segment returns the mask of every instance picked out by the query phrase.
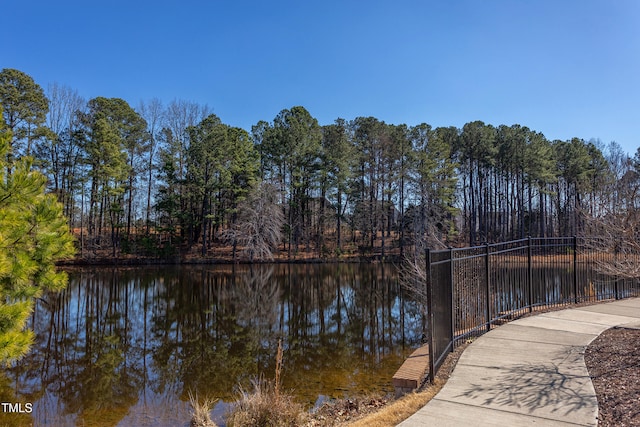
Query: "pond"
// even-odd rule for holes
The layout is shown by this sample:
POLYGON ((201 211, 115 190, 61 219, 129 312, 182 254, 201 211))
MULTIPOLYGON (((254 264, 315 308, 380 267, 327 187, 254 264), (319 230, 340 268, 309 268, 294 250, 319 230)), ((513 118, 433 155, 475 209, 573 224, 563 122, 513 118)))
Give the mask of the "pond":
POLYGON ((252 377, 273 378, 279 339, 285 352, 281 386, 310 408, 326 399, 374 393, 391 393, 391 376, 417 344, 423 328, 419 305, 406 296, 399 283, 397 269, 391 264, 280 264, 276 265, 224 265, 70 269, 70 284, 64 292, 40 299, 29 323, 36 333, 36 342, 30 354, 0 375, 0 396, 4 402, 31 403, 33 411, 11 417, 12 423, 32 423, 36 425, 155 426, 187 425, 190 417, 189 393, 218 399, 213 414, 217 423, 238 395, 238 386, 249 388, 252 377))

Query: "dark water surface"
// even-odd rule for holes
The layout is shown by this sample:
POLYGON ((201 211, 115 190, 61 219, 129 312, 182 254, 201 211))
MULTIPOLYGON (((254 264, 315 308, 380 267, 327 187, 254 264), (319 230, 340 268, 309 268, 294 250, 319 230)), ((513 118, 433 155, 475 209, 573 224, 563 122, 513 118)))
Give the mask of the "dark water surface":
POLYGON ((213 412, 218 422, 236 396, 239 384, 248 389, 251 379, 261 375, 273 379, 278 339, 282 339, 284 350, 283 389, 293 391, 299 401, 311 407, 328 398, 392 391, 391 378, 421 334, 419 307, 403 295, 395 266, 379 264, 334 264, 320 265, 187 266, 119 268, 87 268, 71 270, 69 287, 62 294, 46 296, 39 302, 30 322, 37 336, 33 351, 18 364, 0 373, 0 397, 5 402, 33 403, 31 414, 5 416, 1 422, 32 423, 36 425, 137 426, 186 426, 190 417, 189 392, 220 399, 213 412))

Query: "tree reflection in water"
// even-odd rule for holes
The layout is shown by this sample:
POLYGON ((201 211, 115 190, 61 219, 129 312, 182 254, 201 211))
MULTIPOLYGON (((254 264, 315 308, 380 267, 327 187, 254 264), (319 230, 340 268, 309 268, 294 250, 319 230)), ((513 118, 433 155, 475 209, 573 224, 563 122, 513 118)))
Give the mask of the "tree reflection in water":
POLYGON ((278 339, 282 338, 285 352, 283 388, 294 392, 301 402, 312 405, 320 398, 375 392, 393 391, 389 380, 421 332, 418 305, 404 298, 394 266, 349 264, 327 265, 232 265, 105 269, 91 268, 70 271, 70 285, 64 293, 43 297, 32 316, 32 326, 37 334, 37 341, 31 353, 17 365, 6 370, 5 374, 11 380, 12 390, 0 390, 34 403, 32 417, 35 423, 90 425, 182 425, 189 419, 188 391, 226 401, 233 401, 238 383, 248 387, 250 378, 260 374, 273 376, 278 339))

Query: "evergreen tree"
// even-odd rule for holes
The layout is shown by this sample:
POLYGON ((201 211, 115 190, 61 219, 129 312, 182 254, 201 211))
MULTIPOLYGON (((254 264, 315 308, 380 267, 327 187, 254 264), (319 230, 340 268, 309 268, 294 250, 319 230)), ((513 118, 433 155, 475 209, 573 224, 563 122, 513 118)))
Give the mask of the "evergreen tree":
POLYGON ((190 242, 195 243, 202 235, 202 254, 205 255, 216 231, 224 225, 227 218, 234 222, 238 202, 244 198, 253 184, 258 173, 259 161, 249 134, 242 129, 223 124, 218 117, 212 114, 197 125, 189 128, 190 144, 187 154, 187 179, 186 188, 191 201, 191 221, 185 225, 191 229, 190 242))
POLYGON ((439 128, 432 130, 430 125, 423 123, 411 128, 410 132, 413 154, 412 192, 414 196, 411 227, 417 243, 426 244, 431 248, 443 246, 448 239, 453 226, 452 218, 455 211, 454 205, 457 180, 455 174, 456 165, 452 158, 452 150, 458 142, 459 132, 455 127, 439 128))
MULTIPOLYGON (((316 119, 303 107, 296 106, 282 111, 274 118, 273 125, 269 127, 261 126, 260 131, 263 139, 259 148, 260 152, 263 157, 264 168, 271 169, 264 174, 279 185, 281 194, 285 197, 286 215, 285 229, 289 242, 289 251, 291 255, 292 243, 296 251, 304 239, 308 244, 310 236, 308 228, 308 209, 311 192, 316 181, 320 160, 321 152, 322 130, 316 119)), ((258 128, 254 128, 254 138, 256 137, 258 128)))
MULTIPOLYGON (((532 224, 528 234, 543 237, 548 236, 549 224, 549 216, 550 207, 548 202, 550 193, 550 187, 552 183, 557 181, 557 171, 553 148, 550 142, 545 138, 543 134, 531 131, 527 148, 527 159, 526 163, 529 188, 536 187, 539 201, 538 201, 537 224, 532 224)), ((530 194, 529 199, 529 203, 533 203, 534 195, 530 194)))
POLYGON ((356 153, 356 164, 352 183, 351 196, 354 200, 353 217, 352 223, 354 227, 360 230, 362 238, 360 245, 361 249, 373 249, 378 232, 382 229, 381 223, 384 217, 383 207, 384 171, 384 156, 389 139, 387 124, 373 117, 358 117, 351 122, 354 149, 356 153))
POLYGON ((0 104, 3 108, 5 124, 11 133, 9 143, 11 150, 7 155, 19 156, 23 154, 31 155, 34 140, 50 132, 44 126, 49 107, 48 101, 41 87, 28 75, 18 70, 12 69, 3 69, 0 73, 0 104))
MULTIPOLYGON (((339 118, 332 124, 323 127, 321 170, 320 173, 321 209, 328 208, 324 204, 325 197, 335 206, 336 234, 336 248, 338 252, 342 252, 342 222, 348 203, 348 189, 354 166, 355 150, 349 138, 347 121, 339 118)), ((320 218, 324 218, 324 212, 320 212, 320 218)), ((323 226, 319 231, 324 232, 323 226)))
POLYGON ((25 157, 8 166, 6 159, 10 150, 11 133, 2 120, 0 124, 0 361, 7 364, 26 354, 34 338, 32 331, 25 329, 26 322, 33 308, 34 300, 47 290, 61 290, 66 286, 67 278, 63 272, 55 272, 55 262, 61 259, 71 257, 74 253, 73 240, 62 212, 62 206, 53 194, 45 195, 46 179, 41 173, 32 170, 32 159, 25 157))
POLYGON ((574 235, 581 231, 583 204, 584 198, 588 194, 591 183, 591 177, 595 171, 592 162, 592 154, 589 147, 583 139, 573 138, 569 141, 557 141, 555 145, 559 179, 557 185, 557 194, 556 201, 559 220, 559 235, 574 235))
POLYGON ((84 127, 85 135, 84 148, 90 179, 89 234, 100 238, 106 224, 111 230, 112 255, 116 256, 116 250, 120 242, 120 230, 125 224, 128 238, 131 228, 133 209, 134 190, 138 170, 136 162, 145 149, 148 138, 146 121, 122 99, 98 97, 89 101, 87 113, 80 114, 80 120, 84 127))
POLYGON ((469 244, 474 245, 489 238, 488 219, 490 200, 489 176, 495 164, 497 154, 496 143, 497 131, 492 125, 487 125, 481 121, 474 121, 464 125, 460 134, 458 150, 459 172, 462 176, 463 214, 465 225, 465 231, 469 237, 469 244))

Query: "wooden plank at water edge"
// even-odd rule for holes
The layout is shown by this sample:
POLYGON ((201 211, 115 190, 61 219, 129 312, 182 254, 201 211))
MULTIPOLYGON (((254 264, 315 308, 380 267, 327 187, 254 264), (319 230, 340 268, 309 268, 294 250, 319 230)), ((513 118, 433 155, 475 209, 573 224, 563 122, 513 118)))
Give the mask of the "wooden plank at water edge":
POLYGON ((395 391, 396 396, 399 396, 417 389, 422 383, 429 366, 429 349, 428 345, 423 345, 412 353, 405 361, 393 376, 392 381, 395 391))

